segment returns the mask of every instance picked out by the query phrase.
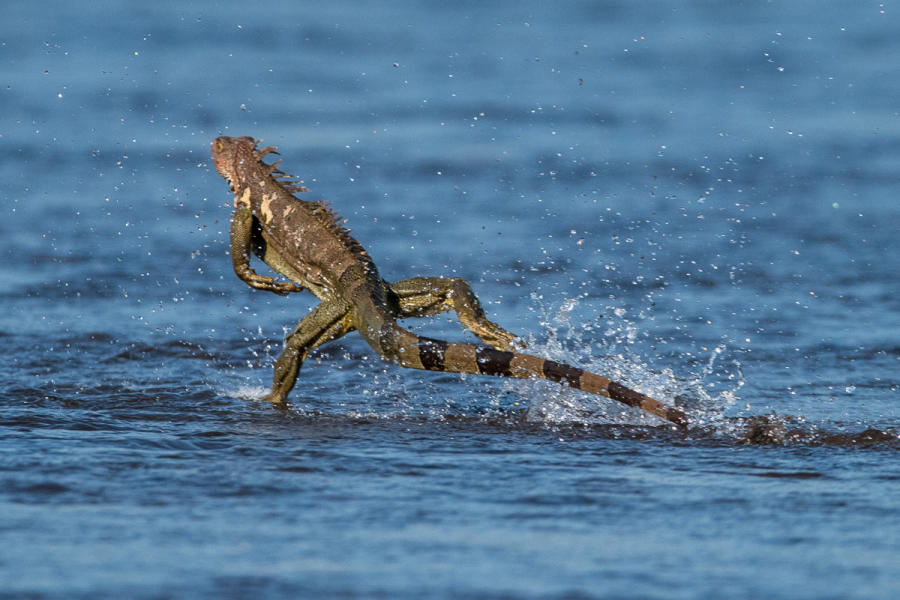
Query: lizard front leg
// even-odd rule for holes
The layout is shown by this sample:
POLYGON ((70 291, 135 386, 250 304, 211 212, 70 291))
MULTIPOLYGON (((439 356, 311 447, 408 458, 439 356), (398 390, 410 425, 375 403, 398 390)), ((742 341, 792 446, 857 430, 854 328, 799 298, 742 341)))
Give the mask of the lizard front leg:
POLYGON ((250 258, 252 251, 253 223, 252 209, 248 206, 238 205, 232 216, 230 228, 230 252, 234 270, 238 277, 248 285, 256 289, 271 291, 280 295, 286 295, 291 292, 298 292, 304 289, 290 282, 280 282, 271 277, 257 274, 250 266, 250 258))

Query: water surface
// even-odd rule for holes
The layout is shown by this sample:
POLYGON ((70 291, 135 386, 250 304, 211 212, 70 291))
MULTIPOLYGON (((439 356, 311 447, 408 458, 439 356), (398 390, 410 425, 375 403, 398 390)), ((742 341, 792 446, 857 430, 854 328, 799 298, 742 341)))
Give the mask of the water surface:
MULTIPOLYGON (((748 3, 718 7, 705 2, 437 3, 346 3, 188 4, 164 1, 134 9, 116 2, 11 4, 0 27, 0 196, 3 200, 0 333, 5 352, 0 378, 0 597, 661 598, 895 598, 900 591, 900 476, 898 470, 900 319, 898 252, 900 137, 897 14, 890 4, 748 3), (280 147, 285 167, 340 212, 388 279, 439 274, 469 278, 492 318, 525 338, 534 353, 593 369, 686 409, 696 424, 684 433, 614 404, 547 384, 409 371, 384 363, 354 334, 319 350, 308 360, 286 410, 261 402, 285 333, 315 304, 310 295, 282 297, 251 290, 232 274, 227 253, 228 189, 208 160, 209 141, 218 135, 251 135, 280 147), (747 436, 746 420, 769 415, 765 435, 747 436)), ((427 335, 468 340, 453 318, 413 325, 427 335)))

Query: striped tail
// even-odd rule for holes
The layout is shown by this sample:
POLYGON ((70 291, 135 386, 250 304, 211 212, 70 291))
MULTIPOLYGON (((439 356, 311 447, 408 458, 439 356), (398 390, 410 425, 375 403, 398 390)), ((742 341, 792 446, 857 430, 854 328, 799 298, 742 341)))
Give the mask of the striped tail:
POLYGON ((683 412, 602 376, 565 364, 521 353, 497 350, 492 347, 450 342, 418 336, 392 323, 383 329, 391 329, 396 345, 393 350, 384 354, 406 367, 434 371, 479 374, 527 379, 536 377, 560 383, 576 389, 605 396, 623 403, 643 410, 683 427, 689 424, 687 417, 683 412))

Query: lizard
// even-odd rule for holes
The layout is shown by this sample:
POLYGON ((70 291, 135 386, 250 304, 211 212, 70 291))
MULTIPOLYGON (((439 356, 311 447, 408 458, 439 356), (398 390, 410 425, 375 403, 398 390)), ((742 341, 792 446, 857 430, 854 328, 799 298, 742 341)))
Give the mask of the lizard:
POLYGON ((312 350, 356 330, 381 357, 405 367, 424 370, 550 380, 576 389, 605 396, 687 428, 688 418, 684 412, 600 375, 570 365, 520 352, 525 345, 514 335, 488 319, 469 282, 459 277, 416 277, 395 282, 384 280, 367 252, 327 202, 299 199, 298 194, 309 192, 301 180, 279 169, 281 159, 271 164, 263 159, 278 151, 274 146, 259 147, 261 142, 251 137, 219 137, 211 142, 213 163, 234 194, 234 208, 229 229, 230 256, 235 274, 250 287, 282 295, 309 290, 321 301, 285 337, 283 350, 275 362, 272 390, 264 399, 284 404, 297 379, 302 364, 312 350), (454 310, 461 324, 484 343, 480 344, 457 343, 420 336, 400 326, 400 319, 435 315, 454 310), (288 281, 257 273, 250 265, 253 254, 288 281))

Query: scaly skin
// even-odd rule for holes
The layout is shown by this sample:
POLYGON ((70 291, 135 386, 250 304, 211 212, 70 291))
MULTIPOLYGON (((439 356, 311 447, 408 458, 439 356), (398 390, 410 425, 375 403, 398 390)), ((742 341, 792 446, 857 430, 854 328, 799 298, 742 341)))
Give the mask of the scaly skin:
POLYGON ((274 165, 261 160, 276 149, 272 147, 257 148, 257 141, 250 137, 219 137, 212 142, 212 156, 218 172, 227 180, 235 197, 230 232, 231 255, 235 274, 249 286, 283 295, 308 289, 322 302, 299 322, 285 340, 285 349, 275 363, 273 388, 267 399, 283 403, 296 381, 302 363, 312 349, 357 329, 374 350, 385 358, 406 367, 427 370, 504 376, 518 378, 543 378, 614 399, 686 427, 688 423, 685 413, 604 377, 575 367, 513 351, 515 336, 488 320, 469 284, 460 278, 414 278, 392 283, 383 280, 369 255, 326 204, 301 200, 293 194, 309 191, 274 165), (487 345, 483 346, 449 342, 418 336, 398 325, 400 318, 429 316, 454 309, 461 323, 487 345), (249 264, 253 253, 290 282, 257 274, 249 264))

